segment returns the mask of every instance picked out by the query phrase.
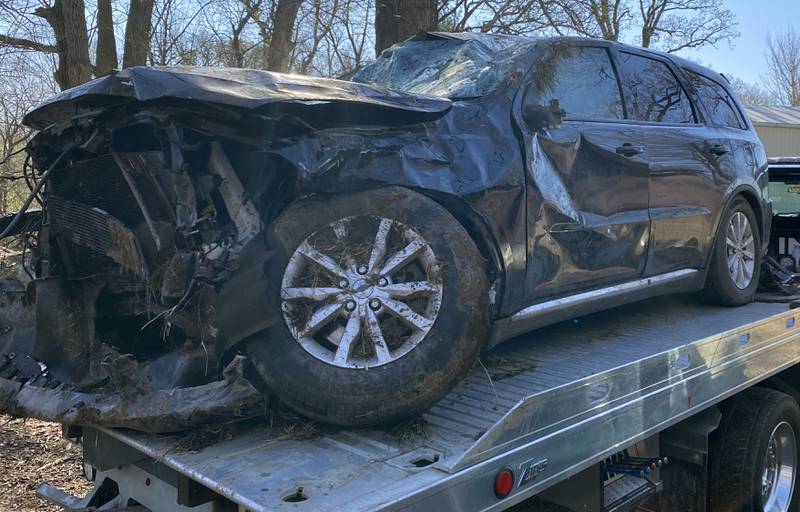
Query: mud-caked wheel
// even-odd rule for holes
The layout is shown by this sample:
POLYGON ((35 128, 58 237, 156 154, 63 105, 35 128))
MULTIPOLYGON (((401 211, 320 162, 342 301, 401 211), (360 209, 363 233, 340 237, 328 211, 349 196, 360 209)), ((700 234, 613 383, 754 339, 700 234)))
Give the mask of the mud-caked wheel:
POLYGON ((448 391, 473 363, 489 329, 488 287, 484 261, 468 233, 449 212, 429 198, 402 188, 379 189, 303 200, 288 208, 269 228, 270 245, 276 252, 267 269, 269 301, 281 310, 281 321, 247 341, 246 350, 262 378, 281 400, 309 417, 345 426, 363 426, 390 422, 425 410, 448 391))

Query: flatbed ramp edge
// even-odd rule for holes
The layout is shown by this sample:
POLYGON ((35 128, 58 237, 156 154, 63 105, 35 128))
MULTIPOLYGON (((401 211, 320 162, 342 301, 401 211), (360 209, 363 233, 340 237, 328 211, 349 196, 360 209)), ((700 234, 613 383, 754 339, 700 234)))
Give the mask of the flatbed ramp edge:
MULTIPOLYGON (((84 455, 101 476, 111 477, 141 504, 157 510, 160 494, 150 475, 161 475, 171 486, 206 488, 248 511, 421 510, 501 510, 536 494, 632 444, 654 434, 800 361, 800 310, 790 310, 786 304, 755 303, 734 309, 704 305, 688 295, 646 301, 542 329, 492 350, 450 394, 425 415, 417 430, 326 430, 306 438, 298 433, 259 425, 198 450, 183 449, 181 436, 154 436, 110 429, 84 430, 84 455), (516 482, 511 494, 500 501, 492 491, 497 472, 506 466, 514 471, 516 482)), ((190 510, 173 504, 172 510, 190 510)))

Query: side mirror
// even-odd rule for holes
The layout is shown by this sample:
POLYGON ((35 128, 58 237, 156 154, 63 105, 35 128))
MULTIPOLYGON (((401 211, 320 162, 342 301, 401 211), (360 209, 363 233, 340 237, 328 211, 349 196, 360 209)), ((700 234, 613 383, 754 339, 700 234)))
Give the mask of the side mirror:
POLYGON ((547 106, 544 106, 539 104, 527 103, 523 105, 523 117, 528 125, 533 129, 539 131, 545 130, 549 128, 559 128, 561 125, 566 115, 565 109, 561 108, 558 100, 553 98, 547 106))

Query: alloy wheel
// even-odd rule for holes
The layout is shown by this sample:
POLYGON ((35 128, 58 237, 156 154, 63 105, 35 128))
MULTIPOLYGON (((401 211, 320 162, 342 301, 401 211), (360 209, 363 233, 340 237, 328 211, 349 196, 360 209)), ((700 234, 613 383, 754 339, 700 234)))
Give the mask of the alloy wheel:
POLYGON ((366 368, 380 366, 397 360, 423 342, 436 320, 442 301, 442 269, 431 247, 416 230, 396 220, 369 215, 361 215, 339 220, 310 235, 299 245, 290 258, 282 279, 281 304, 284 319, 295 340, 311 355, 327 363, 344 368, 366 368))
POLYGON ((797 447, 795 434, 790 424, 784 421, 776 426, 770 437, 765 458, 761 489, 761 500, 764 512, 789 512, 795 485, 797 462, 797 447))
POLYGON ((726 235, 726 248, 727 260, 730 277, 738 289, 745 289, 752 283, 755 267, 755 241, 751 225, 744 213, 737 211, 731 217, 726 235))

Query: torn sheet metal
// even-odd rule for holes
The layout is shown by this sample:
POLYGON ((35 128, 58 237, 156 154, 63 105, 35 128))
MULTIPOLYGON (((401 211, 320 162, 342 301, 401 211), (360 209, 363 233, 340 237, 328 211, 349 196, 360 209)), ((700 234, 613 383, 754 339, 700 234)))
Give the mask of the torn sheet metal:
POLYGON ((218 142, 212 142, 210 148, 209 166, 221 180, 218 188, 227 208, 230 217, 237 229, 237 237, 236 242, 242 246, 254 238, 263 229, 261 216, 252 202, 247 196, 241 182, 226 155, 218 142))
POLYGON ((96 311, 95 304, 103 282, 93 279, 85 279, 67 283, 57 277, 35 280, 36 304, 36 341, 30 355, 46 364, 60 382, 93 382, 99 380, 97 367, 101 344, 96 335, 96 311))
POLYGON ((132 371, 130 366, 123 365, 116 369, 117 388, 109 392, 88 393, 59 388, 47 388, 0 378, 0 412, 22 417, 28 417, 70 425, 116 427, 132 429, 150 433, 177 432, 208 423, 229 422, 234 419, 248 417, 258 410, 263 403, 264 398, 243 375, 244 358, 238 356, 226 369, 222 380, 195 387, 161 390, 155 390, 141 386, 141 379, 132 371))

